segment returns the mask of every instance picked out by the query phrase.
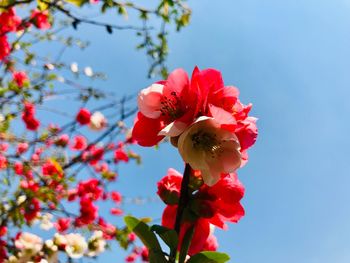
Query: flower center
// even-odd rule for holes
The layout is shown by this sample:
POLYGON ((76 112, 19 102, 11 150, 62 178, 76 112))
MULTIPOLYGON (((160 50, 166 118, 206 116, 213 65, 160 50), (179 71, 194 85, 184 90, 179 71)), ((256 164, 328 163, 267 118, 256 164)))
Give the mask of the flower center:
POLYGON ((216 137, 218 136, 214 133, 210 133, 205 131, 199 131, 195 133, 191 136, 193 148, 196 150, 201 150, 211 154, 211 157, 214 158, 223 151, 222 148, 221 142, 218 141, 216 137))
POLYGON ((162 115, 165 116, 169 117, 170 120, 169 121, 171 122, 180 117, 183 115, 183 112, 181 108, 181 103, 180 99, 177 95, 176 92, 172 92, 171 95, 172 97, 169 98, 164 96, 162 101, 161 102, 161 106, 160 110, 162 115))

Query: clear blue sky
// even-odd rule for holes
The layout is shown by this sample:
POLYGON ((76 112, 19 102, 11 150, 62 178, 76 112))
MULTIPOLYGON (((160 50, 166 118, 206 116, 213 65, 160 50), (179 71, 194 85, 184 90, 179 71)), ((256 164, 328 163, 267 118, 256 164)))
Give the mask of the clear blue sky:
MULTIPOLYGON (((349 148, 350 78, 350 0, 229 0, 223 1, 202 0, 188 2, 193 9, 192 23, 179 34, 173 33, 170 38, 170 55, 168 64, 171 69, 183 66, 189 73, 196 64, 201 68, 213 67, 222 71, 226 84, 239 86, 242 101, 254 103, 253 114, 258 118, 259 136, 257 144, 250 152, 250 162, 238 173, 246 188, 246 195, 243 202, 246 209, 246 215, 238 225, 230 225, 229 231, 216 231, 220 245, 219 250, 231 254, 231 262, 244 263, 350 263, 350 176, 349 148)), ((104 30, 85 25, 79 35, 91 40, 92 46, 82 53, 75 51, 64 57, 106 72, 110 78, 104 85, 119 94, 128 94, 144 88, 153 81, 146 79, 147 62, 144 56, 131 48, 136 42, 129 32, 118 32, 112 35, 106 34, 104 30)), ((171 166, 182 171, 182 162, 176 150, 167 145, 161 145, 160 150, 138 148, 143 157, 143 163, 140 167, 121 166, 118 189, 128 196, 138 196, 155 197, 156 183, 171 166)), ((137 216, 151 216, 159 219, 163 206, 159 201, 143 206, 130 206, 126 209, 137 216)), ((125 254, 116 248, 100 258, 99 262, 122 262, 125 254)))

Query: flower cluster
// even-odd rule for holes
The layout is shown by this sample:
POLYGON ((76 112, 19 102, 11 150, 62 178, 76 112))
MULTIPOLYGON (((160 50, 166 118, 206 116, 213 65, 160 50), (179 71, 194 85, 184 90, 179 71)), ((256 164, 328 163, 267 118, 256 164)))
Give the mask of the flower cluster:
MULTIPOLYGON (((214 69, 199 70, 196 66, 190 80, 184 70, 180 69, 173 71, 165 81, 160 81, 141 91, 138 97, 138 103, 139 111, 135 120, 132 134, 135 141, 142 146, 154 146, 167 136, 178 151, 186 165, 184 176, 173 169, 169 169, 168 174, 158 182, 158 195, 166 205, 162 218, 162 225, 177 232, 179 240, 177 250, 184 251, 183 244, 188 243, 188 255, 192 256, 202 251, 216 251, 218 245, 214 232, 215 227, 227 230, 227 222, 236 223, 244 216, 244 209, 240 202, 244 195, 244 188, 237 178, 236 170, 244 165, 248 160, 247 150, 255 143, 258 133, 256 123, 256 118, 248 116, 253 105, 245 105, 240 102, 238 89, 232 86, 225 86, 220 72, 214 69), (185 240, 187 233, 192 231, 192 240, 185 240)), ((175 262, 175 255, 171 253, 170 257, 171 262, 175 262)))
POLYGON ((29 27, 33 24, 40 29, 50 29, 51 25, 48 20, 48 12, 36 10, 32 10, 31 18, 28 20, 22 20, 21 17, 17 16, 14 8, 9 8, 8 10, 1 12, 0 17, 0 61, 5 59, 10 53, 11 49, 10 45, 8 41, 7 34, 11 32, 18 32, 24 30, 29 27))
MULTIPOLYGON (((189 256, 204 250, 216 250, 217 246, 216 238, 213 234, 213 230, 214 226, 218 227, 222 229, 227 229, 226 222, 230 222, 237 223, 240 218, 244 216, 244 210, 240 202, 244 194, 244 188, 234 173, 225 175, 212 187, 203 184, 199 171, 192 171, 190 181, 191 196, 180 233, 180 242, 190 226, 194 225, 195 229, 194 231, 193 240, 189 249, 189 256)), ((158 195, 167 205, 164 211, 162 219, 162 225, 169 228, 173 228, 175 221, 180 193, 180 187, 182 179, 182 175, 174 169, 169 169, 168 174, 158 182, 158 195)), ((181 241, 179 247, 181 247, 181 241)))
POLYGON ((15 252, 5 262, 11 263, 30 262, 57 262, 59 252, 64 253, 71 259, 78 259, 84 256, 95 257, 104 251, 106 247, 106 242, 101 231, 94 231, 91 237, 87 240, 85 237, 78 233, 71 233, 63 235, 56 233, 52 239, 44 241, 37 235, 27 232, 18 233, 14 241, 14 246, 15 252))
POLYGON ((201 171, 204 181, 208 185, 213 185, 219 180, 221 173, 229 173, 233 172, 247 161, 247 150, 256 142, 257 134, 256 119, 248 116, 252 105, 244 105, 238 100, 239 90, 232 86, 225 86, 220 72, 213 69, 199 70, 196 66, 190 80, 184 70, 178 69, 172 72, 166 81, 160 81, 141 91, 138 98, 139 112, 135 121, 132 136, 141 146, 154 146, 166 136, 170 137, 171 142, 178 148, 180 154, 185 162, 190 164, 192 168, 201 171))

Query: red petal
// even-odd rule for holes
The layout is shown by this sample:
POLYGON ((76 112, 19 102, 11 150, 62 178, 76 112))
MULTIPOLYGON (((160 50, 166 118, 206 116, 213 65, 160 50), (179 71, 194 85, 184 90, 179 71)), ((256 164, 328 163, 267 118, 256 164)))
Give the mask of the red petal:
POLYGON ((158 136, 159 131, 164 127, 164 126, 159 119, 152 119, 145 117, 140 111, 135 119, 135 121, 134 126, 132 131, 132 135, 133 139, 135 139, 139 145, 147 147, 156 145, 156 144, 164 138, 164 136, 158 136))

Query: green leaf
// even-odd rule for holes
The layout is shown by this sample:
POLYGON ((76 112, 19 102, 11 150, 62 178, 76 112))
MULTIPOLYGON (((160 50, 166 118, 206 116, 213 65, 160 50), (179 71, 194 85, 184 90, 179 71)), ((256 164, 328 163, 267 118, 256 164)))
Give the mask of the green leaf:
POLYGON ((155 234, 152 232, 147 224, 136 218, 131 216, 125 216, 124 220, 128 228, 138 236, 146 247, 149 249, 149 254, 150 262, 164 263, 168 263, 164 256, 162 250, 155 234))
POLYGON ((150 230, 156 232, 161 239, 166 243, 171 250, 176 249, 178 245, 178 238, 177 234, 175 230, 171 229, 158 225, 153 225, 150 230))
POLYGON ((161 250, 161 248, 157 239, 155 235, 150 229, 148 225, 136 218, 131 216, 128 216, 124 217, 124 220, 129 229, 133 232, 139 237, 146 247, 150 248, 151 249, 157 249, 161 250))
POLYGON ((191 257, 188 263, 224 263, 229 261, 230 259, 230 258, 227 254, 218 252, 207 251, 203 251, 191 257))

